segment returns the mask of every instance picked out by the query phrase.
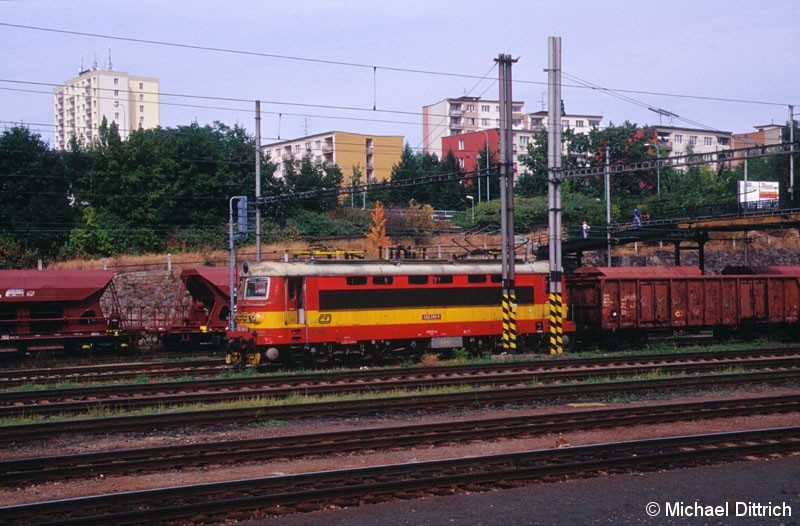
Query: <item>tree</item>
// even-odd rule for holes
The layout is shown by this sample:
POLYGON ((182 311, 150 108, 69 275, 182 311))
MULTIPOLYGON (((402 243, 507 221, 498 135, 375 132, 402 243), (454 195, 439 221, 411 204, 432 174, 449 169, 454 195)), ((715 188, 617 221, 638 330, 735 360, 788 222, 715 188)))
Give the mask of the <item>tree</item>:
MULTIPOLYGON (((287 192, 292 193, 308 192, 320 190, 332 190, 340 187, 344 176, 338 166, 324 166, 319 163, 313 162, 310 156, 306 155, 299 161, 294 159, 285 161, 283 174, 287 192)), ((332 210, 338 206, 339 197, 336 192, 329 195, 321 196, 300 200, 300 206, 306 210, 321 212, 332 210)))
POLYGON ((381 254, 381 249, 391 245, 391 241, 386 234, 386 218, 384 214, 384 206, 378 201, 375 205, 375 209, 371 214, 372 223, 370 227, 370 231, 365 236, 368 241, 368 255, 380 258, 381 254))
POLYGON ((405 217, 405 226, 409 235, 416 237, 431 237, 435 228, 435 222, 433 217, 434 211, 433 207, 428 204, 421 205, 413 200, 409 202, 405 217))
POLYGON ((0 264, 4 266, 27 266, 31 261, 18 259, 13 253, 33 255, 42 258, 55 256, 73 224, 74 216, 68 200, 70 181, 65 174, 64 159, 60 154, 50 151, 40 136, 21 124, 4 130, 0 137, 0 231, 4 246, 9 248, 9 253, 0 264))

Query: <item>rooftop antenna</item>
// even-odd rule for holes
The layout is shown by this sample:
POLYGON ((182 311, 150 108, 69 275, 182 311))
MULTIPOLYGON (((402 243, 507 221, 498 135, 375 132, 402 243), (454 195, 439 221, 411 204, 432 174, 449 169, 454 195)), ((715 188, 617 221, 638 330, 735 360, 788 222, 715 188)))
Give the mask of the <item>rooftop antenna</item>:
POLYGON ((84 63, 83 58, 81 58, 81 62, 79 71, 79 75, 83 73, 84 69, 84 63))
POLYGON ((93 68, 91 68, 95 71, 98 69, 97 56, 95 52, 93 64, 93 68))
POLYGON ((112 61, 111 56, 111 48, 109 48, 108 53, 108 63, 107 65, 108 71, 113 71, 112 61))

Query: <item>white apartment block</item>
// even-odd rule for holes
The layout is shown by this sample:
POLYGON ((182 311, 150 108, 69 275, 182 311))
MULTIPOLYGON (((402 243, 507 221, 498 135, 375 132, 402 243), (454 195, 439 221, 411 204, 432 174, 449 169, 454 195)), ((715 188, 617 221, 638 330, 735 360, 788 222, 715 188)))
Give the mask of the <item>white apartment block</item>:
MULTIPOLYGON (((593 128, 601 129, 603 116, 599 115, 569 114, 562 114, 561 119, 561 132, 571 129, 578 133, 586 134, 593 128)), ((549 128, 548 111, 540 111, 526 115, 526 129, 538 131, 549 128)))
POLYGON ((84 145, 97 140, 100 124, 105 116, 109 126, 112 121, 117 123, 122 141, 127 139, 132 130, 139 129, 154 128, 160 125, 159 82, 156 78, 133 76, 123 72, 113 71, 110 67, 106 70, 98 69, 96 63, 92 69, 81 71, 77 77, 66 82, 54 90, 54 148, 65 150, 72 137, 77 137, 84 145))
POLYGON ((680 158, 688 155, 699 156, 694 158, 709 162, 716 161, 718 152, 731 149, 731 142, 732 136, 731 132, 655 125, 653 127, 657 133, 658 156, 662 158, 667 157, 680 158))
MULTIPOLYGON (((453 136, 471 132, 499 128, 500 109, 499 100, 484 100, 479 97, 464 96, 464 97, 446 99, 431 105, 423 107, 423 150, 428 153, 435 154, 441 159, 442 149, 441 141, 442 137, 453 136)), ((512 128, 516 130, 521 128, 525 123, 524 102, 512 102, 512 128)))

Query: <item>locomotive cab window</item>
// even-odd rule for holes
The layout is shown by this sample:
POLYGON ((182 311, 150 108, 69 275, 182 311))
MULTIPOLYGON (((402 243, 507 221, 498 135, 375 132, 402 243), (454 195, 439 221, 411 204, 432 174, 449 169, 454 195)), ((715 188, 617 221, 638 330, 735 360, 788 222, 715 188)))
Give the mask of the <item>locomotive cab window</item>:
POLYGON ((468 275, 467 278, 468 283, 485 283, 487 280, 486 275, 468 275))
POLYGON ((246 282, 245 291, 245 298, 251 299, 265 299, 268 297, 269 283, 269 278, 263 277, 265 278, 248 278, 246 282))
POLYGON ((375 285, 391 285, 393 282, 393 276, 374 276, 372 279, 372 283, 375 285))
POLYGON ((429 276, 425 275, 412 275, 408 277, 408 283, 412 285, 424 285, 428 283, 429 276))
POLYGON ((356 285, 367 285, 367 276, 347 276, 346 281, 347 285, 355 286, 356 285))
POLYGON ((443 284, 449 284, 453 283, 453 276, 451 275, 438 275, 433 278, 434 283, 443 284))
POLYGON ((494 283, 501 283, 502 281, 502 275, 498 274, 495 274, 491 275, 491 282, 494 283))

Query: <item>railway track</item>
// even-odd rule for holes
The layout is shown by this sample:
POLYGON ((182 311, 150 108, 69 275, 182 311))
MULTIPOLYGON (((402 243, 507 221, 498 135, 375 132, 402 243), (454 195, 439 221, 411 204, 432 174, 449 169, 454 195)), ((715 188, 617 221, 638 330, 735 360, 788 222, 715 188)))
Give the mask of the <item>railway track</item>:
POLYGON ((717 373, 726 369, 786 371, 800 373, 800 354, 789 352, 774 352, 768 355, 740 355, 686 358, 680 355, 644 360, 640 358, 579 360, 552 362, 527 362, 428 368, 396 369, 303 375, 272 376, 116 385, 25 391, 9 391, 0 393, 0 417, 5 418, 77 414, 85 414, 95 410, 134 410, 146 408, 219 403, 252 399, 281 399, 296 395, 317 396, 414 391, 449 388, 476 388, 524 386, 535 383, 574 382, 622 376, 717 373))
POLYGON ((0 389, 5 390, 27 385, 47 385, 56 383, 75 382, 73 383, 88 382, 95 383, 129 381, 145 376, 156 376, 162 378, 175 378, 189 376, 213 376, 222 374, 227 370, 223 359, 207 358, 203 359, 157 362, 130 362, 126 363, 78 365, 47 368, 32 368, 28 369, 18 368, 0 370, 0 389))
MULTIPOLYGON (((198 359, 156 362, 134 362, 122 363, 73 365, 57 367, 0 369, 0 391, 27 385, 40 385, 45 386, 56 383, 89 383, 118 382, 152 376, 160 379, 177 378, 188 376, 210 376, 214 373, 222 375, 231 371, 222 358, 198 358, 198 359)), ((702 351, 654 354, 619 355, 596 358, 581 358, 570 355, 554 360, 550 357, 538 360, 514 360, 521 365, 535 364, 548 369, 584 366, 601 366, 663 363, 668 364, 677 361, 690 361, 720 359, 734 359, 747 356, 758 357, 800 355, 800 347, 773 347, 727 351, 702 351)), ((341 370, 336 372, 346 378, 357 378, 368 377, 384 371, 389 375, 394 374, 391 368, 364 370, 341 370)), ((446 366, 449 370, 458 371, 510 367, 508 360, 492 365, 446 366)), ((306 375, 292 375, 303 381, 314 381, 315 376, 332 373, 314 373, 306 375)), ((411 369, 428 375, 441 367, 415 367, 411 369)), ((285 374, 265 367, 262 371, 285 374)))
POLYGON ((710 375, 703 374, 644 380, 624 380, 495 389, 470 390, 451 393, 421 394, 336 401, 271 405, 266 402, 249 407, 178 412, 164 412, 142 415, 90 418, 0 426, 0 443, 14 443, 23 438, 27 442, 62 435, 86 435, 103 433, 141 431, 187 427, 230 425, 307 418, 334 417, 416 411, 429 411, 437 409, 527 403, 544 400, 550 401, 583 400, 638 393, 652 393, 682 390, 707 390, 711 388, 739 388, 750 385, 783 384, 797 382, 800 378, 800 369, 785 371, 764 371, 710 375))
POLYGON ((540 435, 548 433, 671 422, 685 420, 689 414, 692 420, 727 417, 800 412, 800 394, 752 398, 732 398, 721 400, 628 407, 617 409, 598 409, 562 412, 549 414, 376 428, 252 439, 97 452, 80 454, 24 458, 0 461, 0 485, 38 484, 50 480, 93 477, 99 475, 124 474, 232 463, 339 454, 350 452, 385 448, 429 446, 457 442, 540 435))
POLYGON ((410 498, 513 487, 541 480, 549 481, 563 477, 586 477, 598 474, 643 471, 734 460, 761 455, 784 455, 800 451, 800 427, 791 427, 619 442, 528 451, 503 454, 278 476, 120 493, 11 506, 0 508, 0 522, 24 525, 41 523, 57 525, 130 524, 157 524, 180 520, 205 521, 212 517, 244 518, 257 510, 262 514, 317 509, 333 504, 342 505, 379 502, 396 498, 410 498))

